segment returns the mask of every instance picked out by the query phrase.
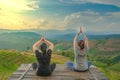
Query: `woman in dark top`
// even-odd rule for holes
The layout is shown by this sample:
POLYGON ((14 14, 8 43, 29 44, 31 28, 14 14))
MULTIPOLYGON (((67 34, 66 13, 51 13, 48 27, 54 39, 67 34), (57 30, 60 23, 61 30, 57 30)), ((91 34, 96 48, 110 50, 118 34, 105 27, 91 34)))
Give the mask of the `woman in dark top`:
POLYGON ((42 35, 41 39, 36 42, 33 46, 33 51, 35 52, 36 58, 38 62, 38 64, 34 63, 32 65, 33 69, 37 69, 36 75, 37 74, 39 76, 50 76, 55 68, 56 66, 56 64, 54 63, 50 65, 50 63, 52 52, 54 48, 53 42, 52 44, 50 41, 49 41, 45 39, 44 35, 42 35), (40 44, 40 50, 39 52, 38 47, 40 44), (49 46, 49 48, 47 51, 47 46, 49 46))

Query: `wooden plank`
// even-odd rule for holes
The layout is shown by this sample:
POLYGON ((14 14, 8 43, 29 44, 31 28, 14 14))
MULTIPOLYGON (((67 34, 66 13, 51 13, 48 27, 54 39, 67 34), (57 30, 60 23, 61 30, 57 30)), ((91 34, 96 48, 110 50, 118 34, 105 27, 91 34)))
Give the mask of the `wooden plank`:
POLYGON ((11 80, 18 80, 24 73, 28 68, 29 66, 30 68, 31 64, 24 64, 20 65, 20 66, 17 70, 17 71, 13 73, 13 75, 8 79, 11 80))
POLYGON ((30 67, 29 71, 28 70, 27 74, 25 74, 23 79, 20 80, 109 80, 106 76, 95 67, 93 66, 91 66, 90 71, 82 72, 76 72, 68 69, 65 64, 57 64, 55 69, 52 75, 50 76, 45 77, 37 76, 36 75, 36 71, 31 69, 30 64, 22 64, 14 74, 13 72, 13 75, 8 79, 11 80, 18 80, 21 76, 22 75, 24 74, 26 70, 30 67))
POLYGON ((90 70, 92 73, 97 79, 98 80, 109 80, 105 75, 105 74, 100 71, 95 67, 91 67, 90 70))
POLYGON ((28 65, 28 67, 25 71, 18 79, 18 80, 22 80, 22 79, 27 73, 29 69, 30 71, 31 65, 28 65))

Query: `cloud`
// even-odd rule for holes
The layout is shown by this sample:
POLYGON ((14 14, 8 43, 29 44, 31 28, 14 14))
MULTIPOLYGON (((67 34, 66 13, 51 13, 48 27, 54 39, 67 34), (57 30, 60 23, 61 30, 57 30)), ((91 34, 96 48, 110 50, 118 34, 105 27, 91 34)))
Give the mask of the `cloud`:
POLYGON ((64 30, 65 28, 64 22, 62 21, 55 20, 55 21, 47 19, 40 19, 36 21, 37 23, 36 27, 37 25, 36 29, 50 30, 64 30))
POLYGON ((56 20, 55 22, 46 18, 38 18, 32 17, 28 16, 30 17, 26 16, 27 17, 23 16, 25 17, 18 15, 14 15, 14 18, 12 14, 11 17, 6 15, 6 17, 0 16, 1 21, 0 22, 0 29, 5 29, 16 30, 29 29, 27 30, 31 29, 44 30, 54 30, 52 29, 57 30, 64 30, 65 26, 64 28, 64 23, 62 21, 58 21, 56 20))
POLYGON ((112 31, 112 32, 114 31, 119 32, 120 28, 119 26, 120 24, 120 12, 115 12, 107 13, 103 15, 102 15, 99 13, 97 12, 88 11, 84 12, 80 12, 74 13, 65 17, 64 22, 66 24, 66 28, 69 29, 78 29, 80 25, 86 27, 86 30, 90 32, 96 32, 94 31, 101 32, 99 31, 103 32, 108 31, 108 32, 112 31))
MULTIPOLYGON (((77 13, 74 13, 65 17, 64 22, 65 24, 69 24, 70 23, 70 24, 76 21, 76 20, 78 20, 77 22, 81 19, 81 20, 85 20, 89 18, 92 19, 94 17, 94 18, 97 17, 100 14, 96 12, 86 11, 86 12, 77 12, 77 13), (75 21, 74 21, 75 20, 75 21)), ((96 19, 94 21, 96 21, 96 19)))
POLYGON ((30 2, 27 0, 0 0, 0 9, 1 7, 4 11, 9 12, 21 12, 27 10, 34 10, 39 8, 39 7, 36 0, 30 2))
POLYGON ((37 3, 37 1, 33 1, 29 3, 26 5, 30 8, 34 9, 38 9, 39 7, 37 3))
POLYGON ((32 10, 31 11, 36 9, 38 8, 37 1, 35 0, 31 2, 28 2, 28 0, 0 0, 0 28, 3 29, 31 29, 35 27, 36 23, 33 23, 33 20, 35 20, 35 17, 34 19, 32 15, 23 16, 25 15, 21 14, 21 12, 25 12, 24 13, 28 11, 28 10, 32 10), (30 25, 25 25, 23 22, 23 21, 27 23, 30 23, 30 25), (31 5, 31 7, 29 6, 28 8, 27 4, 31 5))
POLYGON ((58 0, 65 3, 75 4, 79 4, 90 3, 94 3, 103 4, 114 5, 120 7, 120 1, 118 0, 113 0, 115 1, 111 0, 58 0))

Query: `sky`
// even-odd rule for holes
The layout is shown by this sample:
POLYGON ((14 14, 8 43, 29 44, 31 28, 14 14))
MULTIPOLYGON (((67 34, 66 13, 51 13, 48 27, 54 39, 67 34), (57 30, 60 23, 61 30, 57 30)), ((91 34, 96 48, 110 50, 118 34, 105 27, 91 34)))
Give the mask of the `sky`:
POLYGON ((25 30, 23 29, 30 30, 34 29, 41 30, 68 30, 70 29, 79 30, 79 27, 82 26, 86 32, 106 33, 115 33, 120 34, 120 0, 0 0, 0 29, 20 30, 25 30))

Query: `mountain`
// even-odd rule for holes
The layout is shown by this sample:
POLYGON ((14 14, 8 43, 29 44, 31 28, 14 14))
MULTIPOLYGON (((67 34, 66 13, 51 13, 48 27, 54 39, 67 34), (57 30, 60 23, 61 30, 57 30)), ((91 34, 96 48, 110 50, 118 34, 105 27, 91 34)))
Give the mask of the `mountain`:
MULTIPOLYGON (((112 34, 100 35, 86 34, 86 36, 87 36, 89 40, 96 39, 102 39, 115 38, 120 38, 120 34, 112 34)), ((67 34, 61 34, 50 37, 52 38, 50 39, 57 40, 69 41, 73 41, 74 37, 75 37, 76 33, 69 33, 67 34)), ((83 39, 83 38, 80 34, 79 39, 83 39)))
POLYGON ((9 49, 13 49, 22 50, 31 49, 33 44, 42 37, 41 36, 41 35, 36 33, 30 32, 8 32, 0 34, 0 48, 9 49))
MULTIPOLYGON (((30 32, 24 31, 13 31, 5 30, 7 31, 3 30, 5 31, 1 30, 4 31, 0 33, 0 49, 10 49, 23 50, 27 50, 31 49, 30 50, 32 49, 32 45, 38 40, 41 38, 41 33, 42 33, 44 32, 40 32, 40 33, 32 31, 33 32, 28 31, 30 32)), ((67 30, 69 31, 66 30, 65 32, 63 31, 57 31, 53 30, 51 31, 46 31, 45 37, 51 41, 56 45, 58 44, 66 41, 66 44, 68 40, 68 42, 72 42, 74 38, 75 34, 76 35, 75 31, 70 30, 72 31, 67 30)), ((89 40, 94 39, 101 39, 116 38, 120 38, 120 34, 116 34, 102 35, 97 35, 87 34, 87 36, 89 40)), ((81 36, 78 38, 82 38, 81 36)), ((58 45, 57 47, 59 47, 58 45)))

